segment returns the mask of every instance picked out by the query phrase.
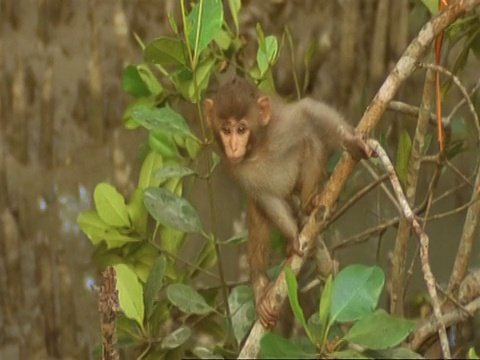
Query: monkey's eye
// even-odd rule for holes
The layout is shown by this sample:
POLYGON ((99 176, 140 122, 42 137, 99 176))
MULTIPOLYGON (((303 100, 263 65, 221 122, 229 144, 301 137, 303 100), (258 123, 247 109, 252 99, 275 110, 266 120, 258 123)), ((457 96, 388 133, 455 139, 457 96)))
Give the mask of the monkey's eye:
POLYGON ((247 130, 248 129, 244 126, 240 126, 237 128, 237 132, 239 135, 243 135, 247 130))
POLYGON ((231 133, 231 132, 230 128, 226 127, 222 127, 220 130, 226 135, 230 135, 231 133))

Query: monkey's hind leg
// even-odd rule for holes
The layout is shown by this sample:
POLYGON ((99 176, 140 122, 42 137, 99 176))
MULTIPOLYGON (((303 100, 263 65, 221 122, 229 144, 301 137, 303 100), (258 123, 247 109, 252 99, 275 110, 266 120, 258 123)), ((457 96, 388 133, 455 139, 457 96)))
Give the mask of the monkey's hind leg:
POLYGON ((271 229, 270 222, 259 209, 253 200, 250 200, 248 210, 249 231, 248 246, 248 256, 250 271, 250 276, 255 298, 257 316, 263 327, 268 328, 274 326, 278 319, 278 315, 273 310, 271 295, 272 284, 269 280, 266 272, 270 261, 270 233, 271 229))

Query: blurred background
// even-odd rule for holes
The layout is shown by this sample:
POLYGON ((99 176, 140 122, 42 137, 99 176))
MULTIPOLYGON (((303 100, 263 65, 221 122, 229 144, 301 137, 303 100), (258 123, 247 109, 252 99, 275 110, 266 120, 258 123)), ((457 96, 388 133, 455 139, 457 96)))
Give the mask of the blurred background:
MULTIPOLYGON (((122 89, 122 70, 127 64, 143 62, 141 49, 134 37, 134 33, 146 43, 156 37, 171 33, 167 14, 172 14, 180 24, 178 0, 0 0, 0 359, 89 359, 100 338, 96 299, 90 287, 98 282, 98 271, 91 259, 93 247, 76 225, 78 212, 92 208, 92 190, 99 181, 110 181, 125 195, 129 195, 136 184, 140 162, 139 151, 145 144, 146 131, 129 131, 122 127, 122 115, 129 98, 122 89)), ((292 66, 301 80, 305 75, 305 55, 314 40, 319 49, 309 65, 310 84, 305 93, 335 105, 355 125, 386 75, 410 41, 431 16, 419 0, 266 0, 260 1, 243 1, 240 19, 243 35, 254 56, 257 44, 255 26, 259 22, 266 34, 274 34, 280 39, 287 24, 291 33, 295 52, 283 51, 275 70, 275 80, 280 93, 288 97, 295 93, 292 66)), ((462 229, 464 212, 428 226, 433 270, 440 281, 448 280, 459 235, 462 229)), ((229 180, 221 167, 215 177, 220 237, 229 238, 235 223, 242 223, 243 200, 239 192, 230 190, 229 180)), ((345 238, 365 229, 365 218, 372 224, 380 221, 371 209, 374 200, 366 198, 345 215, 328 234, 333 239, 345 238)), ((386 264, 386 245, 377 254, 377 243, 368 243, 340 251, 336 256, 349 261, 386 264)), ((385 134, 387 143, 397 144, 401 128, 414 129, 414 119, 388 112, 373 137, 385 134)), ((415 75, 403 86, 396 99, 419 105, 424 73, 415 75)), ((246 278, 245 257, 226 251, 228 279, 246 278)), ((469 201, 470 191, 463 189, 438 206, 448 209, 469 201)), ((202 213, 204 190, 192 189, 190 196, 205 221, 209 218, 202 213)), ((457 167, 467 173, 472 171, 468 151, 454 159, 457 167)), ((184 104, 180 110, 195 130, 197 124, 190 104, 184 104)), ((459 178, 447 173, 439 186, 440 192, 454 186, 459 178)), ((470 89, 478 76, 478 67, 466 70, 465 86, 470 89)), ((408 290, 413 294, 424 291, 421 275, 408 290)), ((396 234, 388 230, 383 239, 390 246, 396 234)), ((445 107, 455 103, 459 97, 455 92, 446 100, 445 107)), ((427 188, 429 170, 418 186, 427 188)), ((390 155, 396 157, 394 145, 390 155)), ((472 258, 478 264, 478 254, 472 258)))

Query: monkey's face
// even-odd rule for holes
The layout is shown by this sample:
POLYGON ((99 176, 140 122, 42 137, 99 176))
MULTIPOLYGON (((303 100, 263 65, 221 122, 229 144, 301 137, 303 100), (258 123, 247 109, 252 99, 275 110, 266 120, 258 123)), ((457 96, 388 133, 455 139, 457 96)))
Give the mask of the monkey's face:
POLYGON ((247 151, 247 147, 250 135, 250 129, 247 121, 243 119, 238 121, 232 120, 225 121, 220 124, 219 131, 220 136, 225 153, 230 163, 234 165, 241 163, 243 160, 247 151))

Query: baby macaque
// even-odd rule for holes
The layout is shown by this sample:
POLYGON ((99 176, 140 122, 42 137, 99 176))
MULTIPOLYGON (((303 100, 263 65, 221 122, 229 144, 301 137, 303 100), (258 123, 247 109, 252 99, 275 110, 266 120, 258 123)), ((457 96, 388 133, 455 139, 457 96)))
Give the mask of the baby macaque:
POLYGON ((289 104, 274 94, 263 94, 249 81, 236 77, 229 83, 220 88, 213 97, 205 99, 204 108, 207 121, 213 131, 215 138, 224 154, 234 177, 249 198, 248 211, 249 227, 248 252, 251 280, 255 296, 257 315, 262 325, 266 328, 275 325, 278 315, 273 311, 269 294, 271 287, 266 273, 270 258, 270 241, 271 223, 275 223, 287 240, 287 255, 303 255, 299 247, 299 211, 293 206, 295 197, 299 199, 302 212, 308 214, 311 210, 313 197, 317 195, 325 179, 328 156, 333 148, 344 148, 356 158, 368 158, 371 152, 366 144, 336 110, 324 103, 307 98, 289 104))

